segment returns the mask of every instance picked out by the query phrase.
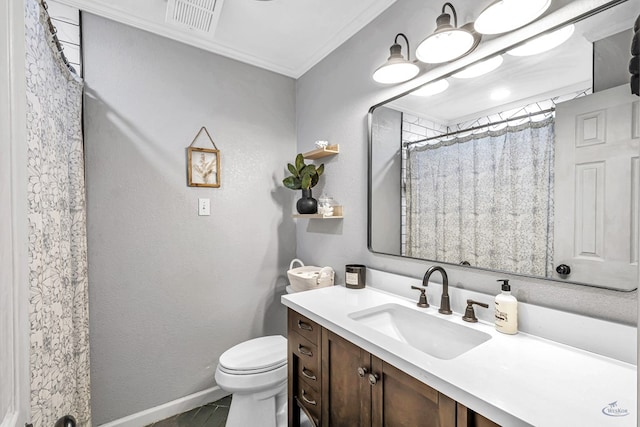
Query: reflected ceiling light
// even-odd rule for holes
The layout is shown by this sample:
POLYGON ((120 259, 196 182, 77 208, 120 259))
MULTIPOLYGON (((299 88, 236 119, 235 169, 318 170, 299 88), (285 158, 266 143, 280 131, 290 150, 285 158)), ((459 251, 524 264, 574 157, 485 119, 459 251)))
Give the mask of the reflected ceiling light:
POLYGON ((574 32, 575 26, 571 24, 560 29, 538 37, 522 45, 508 51, 507 53, 514 56, 528 56, 538 54, 552 49, 560 45, 569 39, 574 32))
POLYGON ((480 13, 474 24, 475 31, 482 34, 499 34, 514 30, 527 24, 533 21, 545 12, 551 4, 551 0, 496 0, 480 13))
POLYGON ((435 95, 445 91, 449 87, 449 83, 446 79, 442 79, 436 81, 432 83, 427 84, 412 92, 411 91, 411 95, 426 97, 435 95))
POLYGON ((459 72, 452 75, 452 77, 456 78, 460 78, 464 79, 477 77, 488 73, 496 69, 501 65, 503 61, 503 57, 501 55, 497 55, 486 60, 480 62, 476 64, 470 66, 459 72))
POLYGON ((503 100, 509 97, 511 94, 510 90, 509 90, 505 88, 499 88, 497 89, 496 89, 490 93, 490 99, 496 101, 503 100))
POLYGON ((472 51, 479 44, 481 36, 473 30, 473 24, 467 24, 457 29, 457 15, 452 3, 445 3, 442 8, 442 14, 436 19, 436 31, 420 43, 416 51, 416 57, 421 61, 427 63, 442 63, 454 60, 472 51), (451 9, 454 19, 454 25, 451 25, 451 15, 444 12, 447 5, 451 9))
POLYGON ((410 62, 410 50, 408 40, 404 34, 400 33, 396 35, 394 43, 390 49, 390 56, 387 61, 374 72, 373 79, 377 82, 387 84, 399 83, 407 81, 411 79, 417 75, 419 71, 419 67, 414 63, 410 62), (402 37, 406 41, 408 55, 406 61, 401 52, 401 47, 398 43, 398 37, 402 37))

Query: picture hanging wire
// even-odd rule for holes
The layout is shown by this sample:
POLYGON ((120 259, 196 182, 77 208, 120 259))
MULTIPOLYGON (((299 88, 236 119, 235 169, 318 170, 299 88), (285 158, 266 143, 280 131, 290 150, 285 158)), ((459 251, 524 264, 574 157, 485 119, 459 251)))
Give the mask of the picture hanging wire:
POLYGON ((203 131, 205 132, 208 138, 212 145, 213 145, 214 149, 218 150, 218 149, 209 133, 207 129, 203 126, 198 132, 189 146, 190 147, 194 146, 193 145, 197 140, 203 131))

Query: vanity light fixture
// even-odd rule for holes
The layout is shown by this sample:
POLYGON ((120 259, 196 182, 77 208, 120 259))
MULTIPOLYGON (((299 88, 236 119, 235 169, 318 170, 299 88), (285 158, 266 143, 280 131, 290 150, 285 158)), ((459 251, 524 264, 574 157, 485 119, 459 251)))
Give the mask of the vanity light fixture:
POLYGON ((545 12, 551 4, 551 0, 496 0, 483 10, 476 20, 474 24, 475 31, 482 34, 499 34, 514 30, 523 26, 533 21, 545 12))
POLYGON ((436 81, 432 83, 427 84, 412 92, 409 94, 416 96, 426 97, 435 95, 445 91, 449 87, 449 83, 446 79, 442 79, 436 81))
POLYGON ((457 26, 457 15, 455 9, 452 4, 447 2, 443 5, 441 14, 436 21, 436 31, 420 43, 416 51, 416 57, 421 61, 427 63, 444 63, 461 57, 469 53, 479 44, 481 36, 473 30, 473 24, 469 23, 459 28, 457 26), (454 24, 451 26, 451 15, 444 12, 448 5, 454 17, 454 24))
POLYGON ((538 54, 552 49, 560 45, 569 39, 574 32, 575 26, 571 24, 553 32, 540 36, 513 49, 506 52, 510 55, 517 56, 528 56, 538 54))
POLYGON ((476 64, 470 66, 459 72, 452 75, 452 77, 457 78, 465 79, 470 78, 474 78, 488 73, 498 68, 503 62, 503 58, 501 55, 497 55, 486 60, 480 62, 476 64))
POLYGON ((390 48, 390 56, 386 62, 373 73, 373 79, 377 82, 385 84, 391 84, 404 82, 410 80, 418 74, 420 68, 414 63, 410 62, 410 51, 409 42, 406 36, 402 33, 398 33, 395 38, 394 43, 390 48), (398 43, 398 37, 402 37, 405 41, 407 46, 407 59, 404 58, 401 52, 401 47, 398 43))

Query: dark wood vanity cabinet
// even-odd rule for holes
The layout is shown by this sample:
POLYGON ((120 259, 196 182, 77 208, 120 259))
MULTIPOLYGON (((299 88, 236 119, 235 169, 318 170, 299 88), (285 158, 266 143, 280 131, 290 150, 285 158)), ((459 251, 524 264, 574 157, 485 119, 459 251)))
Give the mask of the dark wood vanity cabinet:
POLYGON ((292 427, 299 427, 300 421, 300 410, 304 411, 309 419, 320 427, 322 403, 321 398, 321 357, 320 346, 321 330, 320 326, 293 310, 288 310, 288 424, 292 427))
POLYGON ((305 411, 308 417, 319 427, 415 427, 498 427, 498 425, 463 406, 450 398, 364 350, 351 342, 324 328, 292 310, 289 310, 289 361, 288 400, 289 406, 289 427, 299 427, 300 410, 305 411))

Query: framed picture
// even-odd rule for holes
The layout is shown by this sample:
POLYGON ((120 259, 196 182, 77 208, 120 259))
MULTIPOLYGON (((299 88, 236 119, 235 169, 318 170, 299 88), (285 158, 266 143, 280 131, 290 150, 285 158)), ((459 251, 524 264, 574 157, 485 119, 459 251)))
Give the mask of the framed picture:
POLYGON ((220 152, 216 149, 211 149, 188 147, 188 186, 199 187, 209 187, 216 188, 220 187, 220 152))

